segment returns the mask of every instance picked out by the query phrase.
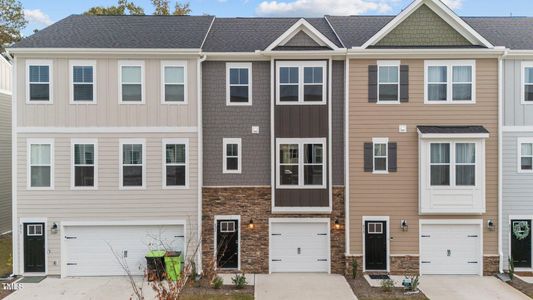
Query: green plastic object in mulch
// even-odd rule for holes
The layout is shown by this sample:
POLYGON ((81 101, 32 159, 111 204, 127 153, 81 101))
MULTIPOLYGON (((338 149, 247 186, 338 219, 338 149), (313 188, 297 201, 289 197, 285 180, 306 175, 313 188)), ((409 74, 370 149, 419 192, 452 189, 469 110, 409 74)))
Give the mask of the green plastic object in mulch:
POLYGON ((156 258, 160 257, 164 257, 166 252, 167 251, 161 250, 152 250, 148 252, 145 257, 156 258))

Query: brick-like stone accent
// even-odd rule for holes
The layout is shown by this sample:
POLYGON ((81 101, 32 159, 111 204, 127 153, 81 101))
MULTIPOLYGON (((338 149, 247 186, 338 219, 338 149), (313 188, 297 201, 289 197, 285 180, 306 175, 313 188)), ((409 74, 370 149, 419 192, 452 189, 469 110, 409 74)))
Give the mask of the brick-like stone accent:
POLYGON ((360 255, 350 255, 345 257, 345 275, 350 277, 353 276, 353 270, 354 266, 353 263, 354 259, 357 264, 356 269, 357 267, 357 276, 359 276, 362 274, 363 262, 363 257, 360 255))
POLYGON ((344 187, 333 187, 333 212, 329 214, 271 214, 271 187, 226 187, 222 188, 212 187, 204 187, 203 196, 202 238, 203 242, 202 251, 202 258, 204 266, 213 261, 214 253, 214 236, 215 230, 214 219, 215 215, 240 215, 241 221, 240 227, 241 237, 241 271, 248 273, 268 273, 269 247, 268 243, 269 239, 269 217, 300 217, 304 218, 329 216, 331 220, 331 272, 341 274, 345 273, 344 250, 345 243, 344 226, 344 187), (340 230, 335 229, 334 225, 337 218, 342 226, 340 230), (252 230, 247 227, 251 218, 255 226, 252 230))
POLYGON ((419 274, 419 256, 411 256, 408 255, 404 256, 390 256, 390 273, 394 275, 415 275, 419 274))
POLYGON ((499 273, 499 256, 497 255, 487 255, 483 257, 483 275, 486 276, 492 276, 499 273))

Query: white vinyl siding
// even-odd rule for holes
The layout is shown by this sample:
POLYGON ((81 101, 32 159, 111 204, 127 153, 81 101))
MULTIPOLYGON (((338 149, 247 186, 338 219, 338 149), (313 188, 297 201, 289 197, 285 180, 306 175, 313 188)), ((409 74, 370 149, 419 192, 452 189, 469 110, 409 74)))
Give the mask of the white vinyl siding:
POLYGON ((70 104, 96 104, 96 61, 75 60, 69 62, 70 76, 70 104))
POLYGON ((226 105, 230 106, 233 105, 237 106, 240 105, 252 105, 252 63, 226 63, 226 105))
POLYGON ((444 61, 425 61, 425 103, 437 104, 442 103, 446 104, 475 103, 476 99, 476 86, 475 82, 476 74, 475 61, 444 61))
POLYGON ((28 104, 52 104, 53 102, 52 92, 53 82, 53 64, 51 60, 26 60, 26 75, 27 73, 26 82, 26 93, 27 97, 26 102, 28 104))
POLYGON ((161 103, 168 104, 187 104, 187 61, 161 61, 161 103))
POLYGON ((145 99, 144 98, 145 87, 144 86, 144 61, 119 61, 119 100, 121 104, 144 104, 145 99))

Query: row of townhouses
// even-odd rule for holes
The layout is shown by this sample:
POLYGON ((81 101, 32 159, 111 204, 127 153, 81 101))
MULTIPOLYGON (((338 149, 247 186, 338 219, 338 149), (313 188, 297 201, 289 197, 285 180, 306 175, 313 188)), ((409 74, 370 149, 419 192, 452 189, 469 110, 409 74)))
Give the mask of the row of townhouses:
POLYGON ((349 272, 354 265, 366 272, 441 274, 493 274, 507 269, 510 256, 517 270, 532 270, 533 166, 533 17, 460 17, 438 0, 416 0, 397 16, 327 16, 319 18, 218 18, 211 16, 69 16, 7 49, 13 58, 12 166, 14 274, 50 274, 66 276, 123 275, 117 256, 124 260, 132 273, 138 274, 148 248, 180 250, 197 261, 199 268, 214 263, 220 272, 268 273, 273 272, 349 272))

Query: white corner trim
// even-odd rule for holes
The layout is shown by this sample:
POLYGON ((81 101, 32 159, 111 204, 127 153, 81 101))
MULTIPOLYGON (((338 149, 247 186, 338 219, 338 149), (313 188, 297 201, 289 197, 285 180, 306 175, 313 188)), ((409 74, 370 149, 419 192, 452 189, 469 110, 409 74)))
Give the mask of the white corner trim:
POLYGON ((307 21, 305 19, 301 18, 286 31, 281 35, 264 50, 267 51, 272 51, 276 46, 281 45, 284 41, 288 40, 301 30, 306 29, 306 33, 316 42, 323 45, 327 45, 329 47, 334 50, 338 50, 339 48, 319 31, 307 21))

